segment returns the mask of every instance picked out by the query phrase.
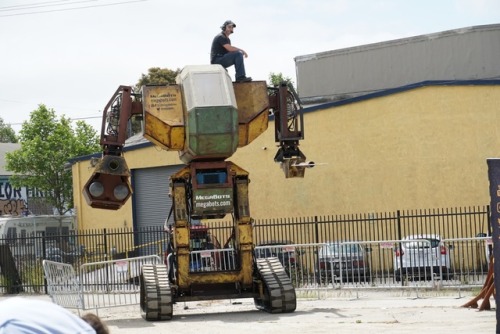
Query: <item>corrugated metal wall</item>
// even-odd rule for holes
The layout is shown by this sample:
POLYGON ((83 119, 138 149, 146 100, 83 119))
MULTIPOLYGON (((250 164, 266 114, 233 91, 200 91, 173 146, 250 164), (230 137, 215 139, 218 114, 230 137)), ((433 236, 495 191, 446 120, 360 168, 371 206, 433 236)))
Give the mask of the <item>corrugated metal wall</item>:
MULTIPOLYGON (((134 189, 133 200, 133 208, 135 219, 135 229, 139 230, 147 228, 163 227, 172 206, 172 200, 169 194, 169 186, 170 176, 184 166, 182 165, 169 166, 152 168, 144 168, 133 170, 134 189)), ((139 234, 135 243, 140 245, 151 244, 152 249, 156 247, 155 240, 142 240, 150 234, 139 234)), ((140 253, 146 252, 141 248, 140 253)), ((173 224, 173 215, 170 220, 173 224)), ((149 252, 153 254, 156 252, 149 252)))
POLYGON ((458 29, 431 34, 366 45, 295 57, 298 92, 303 103, 308 104, 326 102, 361 95, 380 90, 398 87, 414 83, 431 80, 463 80, 500 78, 500 69, 498 58, 500 51, 500 24, 496 24, 458 29))

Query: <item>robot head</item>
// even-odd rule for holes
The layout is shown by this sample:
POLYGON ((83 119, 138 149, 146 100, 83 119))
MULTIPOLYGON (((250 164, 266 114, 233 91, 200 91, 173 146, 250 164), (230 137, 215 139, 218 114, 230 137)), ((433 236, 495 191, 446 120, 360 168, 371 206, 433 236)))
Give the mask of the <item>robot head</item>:
POLYGON ((236 27, 236 24, 230 20, 226 20, 221 27, 222 31, 224 31, 226 29, 227 25, 231 25, 230 24, 234 26, 232 27, 236 27))

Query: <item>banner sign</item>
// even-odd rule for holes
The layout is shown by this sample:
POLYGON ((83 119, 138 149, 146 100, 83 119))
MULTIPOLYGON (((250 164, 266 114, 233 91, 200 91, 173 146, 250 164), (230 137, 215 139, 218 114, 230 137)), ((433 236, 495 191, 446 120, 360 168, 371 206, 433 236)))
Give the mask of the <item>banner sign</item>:
MULTIPOLYGON (((500 159, 487 159, 490 194, 490 203, 491 213, 490 222, 492 230, 493 251, 494 273, 494 277, 495 301, 496 305, 500 305, 500 159)), ((500 307, 496 307, 496 332, 494 333, 500 334, 500 307)))

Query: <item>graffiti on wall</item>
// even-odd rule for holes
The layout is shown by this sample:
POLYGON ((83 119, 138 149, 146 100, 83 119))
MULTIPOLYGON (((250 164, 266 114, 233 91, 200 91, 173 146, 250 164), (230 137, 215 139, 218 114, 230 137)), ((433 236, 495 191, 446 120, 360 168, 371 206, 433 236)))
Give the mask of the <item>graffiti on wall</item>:
POLYGON ((12 186, 7 178, 0 178, 0 215, 22 215, 26 213, 28 209, 27 206, 27 193, 26 188, 17 188, 12 186))
POLYGON ((0 199, 0 215, 22 215, 26 213, 27 211, 27 205, 25 200, 23 199, 16 199, 6 200, 0 199))

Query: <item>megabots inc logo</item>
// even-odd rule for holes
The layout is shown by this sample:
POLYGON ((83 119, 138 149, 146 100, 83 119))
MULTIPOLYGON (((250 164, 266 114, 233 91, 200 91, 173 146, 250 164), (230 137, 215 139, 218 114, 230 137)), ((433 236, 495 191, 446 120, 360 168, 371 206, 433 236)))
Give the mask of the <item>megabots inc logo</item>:
POLYGON ((212 208, 227 207, 232 205, 232 200, 230 195, 226 194, 213 194, 209 195, 195 195, 195 208, 212 208))

